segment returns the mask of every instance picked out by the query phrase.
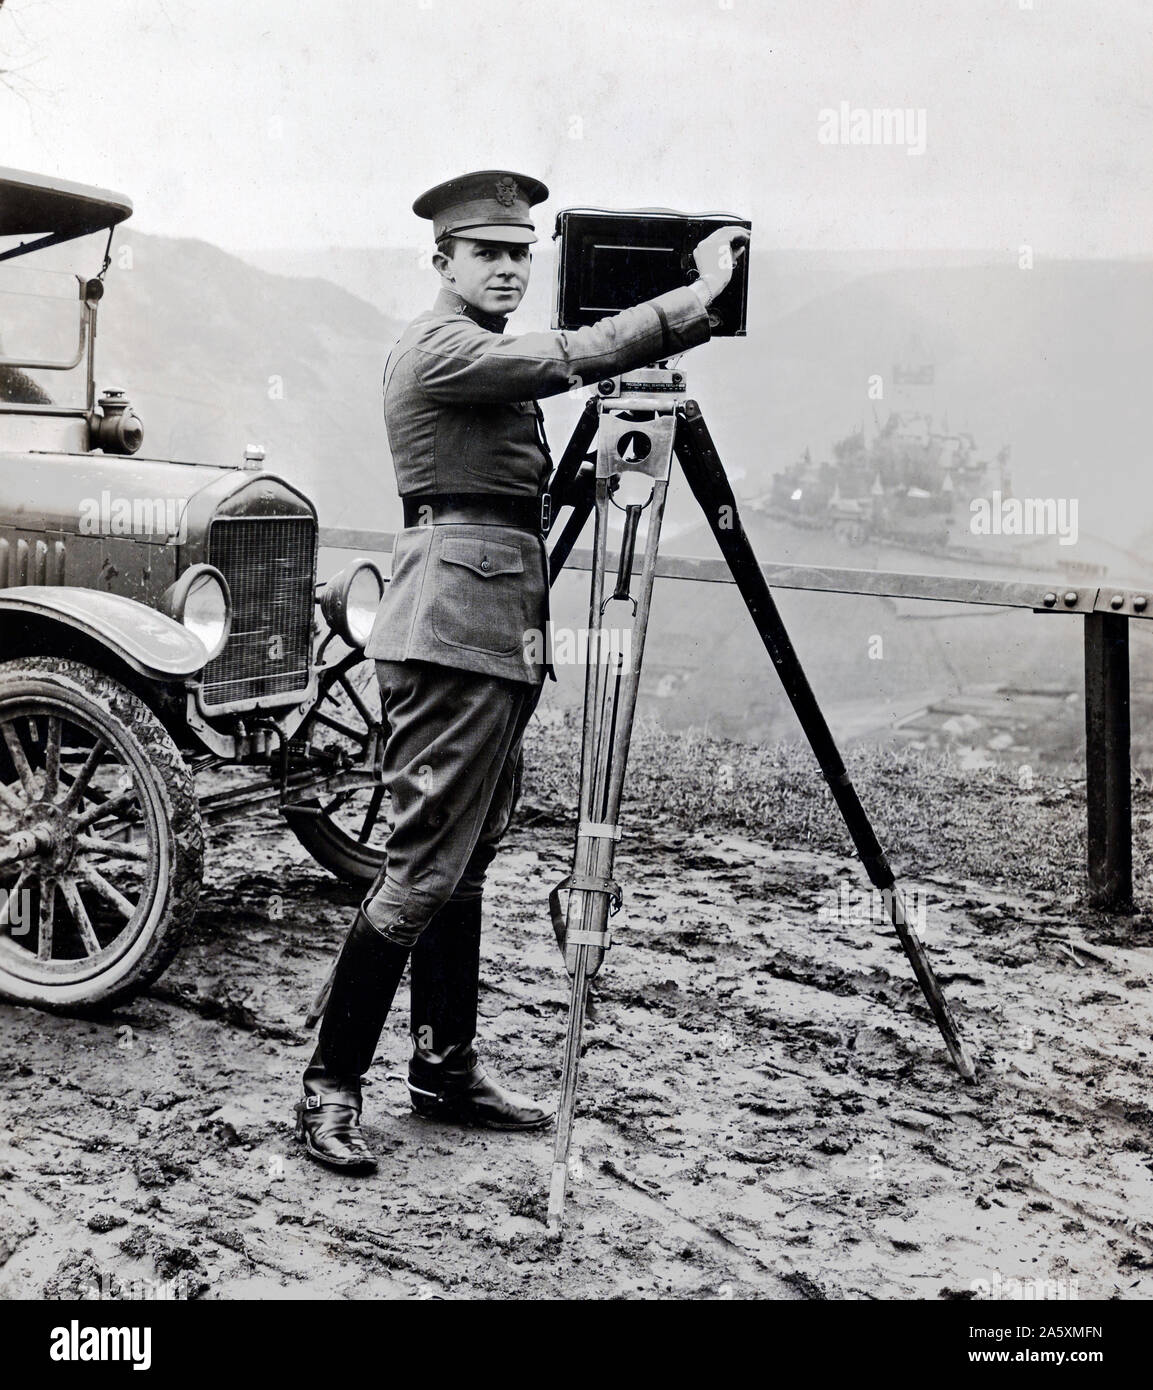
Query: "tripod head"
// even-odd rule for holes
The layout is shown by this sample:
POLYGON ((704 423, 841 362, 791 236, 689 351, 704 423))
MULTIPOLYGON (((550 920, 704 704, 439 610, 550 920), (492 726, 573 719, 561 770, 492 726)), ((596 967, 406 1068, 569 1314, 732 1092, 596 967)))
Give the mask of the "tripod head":
POLYGON ((596 477, 612 478, 629 471, 646 474, 655 479, 668 477, 671 465, 677 409, 688 398, 685 374, 678 369, 659 366, 640 369, 598 383, 596 400, 598 416, 596 477))

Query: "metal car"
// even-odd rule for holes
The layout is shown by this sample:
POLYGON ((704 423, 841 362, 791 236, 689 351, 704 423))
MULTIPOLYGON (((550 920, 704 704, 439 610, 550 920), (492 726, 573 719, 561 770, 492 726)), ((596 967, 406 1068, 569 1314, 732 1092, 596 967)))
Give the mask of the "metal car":
POLYGON ((121 390, 96 391, 96 324, 115 229, 133 210, 121 195, 16 171, 0 170, 0 997, 48 1008, 105 1007, 143 990, 170 962, 195 911, 202 882, 203 822, 273 800, 316 861, 351 883, 371 881, 382 865, 388 801, 380 773, 383 733, 376 682, 362 652, 385 581, 369 559, 355 559, 324 587, 317 580, 318 524, 315 507, 296 487, 262 468, 263 450, 249 448, 233 467, 144 456, 142 423, 121 390), (97 238, 105 257, 91 279, 57 265, 97 238))

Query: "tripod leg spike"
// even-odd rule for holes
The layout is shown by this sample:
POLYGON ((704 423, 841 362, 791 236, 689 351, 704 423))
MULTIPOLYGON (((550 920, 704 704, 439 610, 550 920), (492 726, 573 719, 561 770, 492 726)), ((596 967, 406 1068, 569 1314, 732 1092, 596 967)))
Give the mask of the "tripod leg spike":
POLYGON ((927 952, 905 910, 904 896, 895 883, 888 892, 891 920, 933 1014, 956 1069, 965 1081, 972 1082, 976 1076, 975 1068, 937 978, 928 959, 927 952))
POLYGON ((582 1037, 587 1005, 587 986, 586 971, 589 947, 580 945, 576 951, 576 961, 572 981, 564 1058, 562 1066, 562 1084, 557 1113, 555 1142, 547 1221, 549 1232, 559 1233, 562 1227, 575 1113, 576 1094, 582 1037))
POLYGON ((547 1229, 552 1234, 560 1234, 563 1226, 563 1216, 567 1185, 567 1163, 554 1160, 548 1204, 547 1229))

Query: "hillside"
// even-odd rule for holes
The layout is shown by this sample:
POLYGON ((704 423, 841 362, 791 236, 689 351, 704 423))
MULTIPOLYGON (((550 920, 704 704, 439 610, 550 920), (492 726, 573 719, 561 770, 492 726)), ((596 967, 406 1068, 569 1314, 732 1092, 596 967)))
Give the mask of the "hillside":
POLYGON ((326 525, 396 526, 398 510, 380 403, 383 364, 400 326, 362 300, 326 280, 289 278, 261 271, 205 242, 154 237, 125 231, 117 243, 132 250, 133 268, 111 270, 101 319, 98 364, 99 382, 127 389, 146 425, 146 453, 207 462, 238 461, 249 443, 260 443, 267 449, 267 466, 311 493, 326 525))
MULTIPOLYGON (((1133 498, 1145 487, 1142 458, 1153 429, 1153 397, 1143 387, 1153 373, 1153 261, 1041 263, 1032 271, 941 254, 918 266, 888 252, 870 256, 767 251, 753 256, 749 338, 719 341, 685 361, 740 496, 763 493, 773 472, 810 446, 816 458, 873 414, 868 378, 879 374, 887 385, 879 416, 895 405, 916 405, 971 431, 989 453, 1009 443, 1017 495, 1075 496, 1081 509, 1078 554, 1092 555, 1097 538, 1132 547, 1148 527, 1133 498), (934 388, 893 388, 892 366, 928 356, 937 368, 934 388)), ((236 457, 250 440, 267 445, 271 463, 312 488, 328 523, 395 517, 380 408, 380 371, 402 320, 431 300, 436 278, 409 250, 329 250, 310 256, 253 252, 254 258, 293 273, 276 273, 207 245, 124 232, 135 268, 110 272, 108 303, 101 329, 101 380, 129 386, 144 411, 150 449, 198 457, 236 457), (282 378, 283 399, 269 398, 272 377, 282 378)), ((513 331, 548 321, 552 248, 539 248, 534 281, 513 331)), ((564 397, 546 406, 554 449, 562 446, 580 405, 564 397)), ((684 496, 672 500, 670 536, 694 520, 684 496)))
MULTIPOLYGON (((882 420, 894 404, 927 409, 970 431, 990 454, 1009 443, 1017 495, 1077 496, 1086 552, 1096 537, 1131 546, 1146 526, 1133 495, 1146 487, 1142 459, 1153 430, 1153 396, 1143 387, 1153 372, 1153 343, 1146 327, 1153 317, 1153 259, 1106 262, 1048 261, 1039 255, 1033 271, 1017 269, 1016 254, 754 252, 750 275, 749 337, 719 341, 687 357, 685 367, 741 496, 764 491, 773 472, 793 461, 807 445, 816 458, 872 414, 868 378, 880 374, 887 394, 876 406, 882 420), (893 364, 934 362, 936 386, 903 391, 891 382, 893 364)), ((425 305, 436 283, 413 250, 328 248, 313 254, 271 251, 246 253, 258 264, 290 274, 325 274, 386 312, 407 316, 425 305)), ((531 291, 509 327, 516 333, 548 322, 551 302, 553 253, 546 239, 535 250, 531 291)), ((545 404, 555 447, 563 443, 580 406, 564 398, 545 404)), ((675 501, 669 520, 674 527, 691 520, 683 503, 675 501)))
MULTIPOLYGON (((881 413, 896 401, 888 379, 893 363, 931 354, 937 377, 921 404, 972 430, 988 453, 1009 442, 1017 494, 1076 496, 1080 505, 1080 537, 1069 558, 1101 561, 1109 541, 1130 548, 1129 575, 1150 547, 1142 457, 1153 430, 1153 397, 1143 386, 1153 373, 1153 261, 1041 264, 1031 272, 941 253, 916 266, 892 252, 865 256, 777 252, 754 254, 750 336, 717 342, 685 359, 693 392, 700 399, 739 496, 761 495, 773 473, 809 445, 817 458, 872 411, 865 383, 876 372, 888 383, 881 413)), ((400 320, 431 299, 436 277, 408 250, 330 250, 308 257, 264 255, 287 275, 199 243, 124 233, 134 268, 111 270, 99 350, 101 383, 126 387, 144 417, 148 452, 212 461, 238 459, 249 441, 266 445, 269 465, 312 494, 325 524, 392 530, 400 523, 380 408, 380 375, 400 320)), ((780 604, 839 738, 889 731, 898 719, 978 685, 1009 688, 1000 705, 1010 716, 1016 687, 1041 687, 1078 698, 1081 656, 1076 624, 996 612, 789 593, 780 604), (884 660, 868 659, 872 637, 883 638, 884 660)), ((731 737, 764 738, 792 734, 796 727, 736 593, 728 587, 662 584, 658 589, 642 704, 672 726, 706 725, 731 737)), ((758 554, 767 560, 912 570, 944 569, 944 561, 911 552, 845 548, 822 532, 798 531, 749 508, 744 517, 758 554)), ((664 553, 717 554, 682 480, 673 480, 664 553)), ((539 247, 534 283, 513 328, 548 322, 551 246, 539 247)), ((1036 735, 1064 757, 1077 754, 1080 709, 1066 704, 1036 735)), ((556 597, 557 622, 580 627, 587 604, 587 576, 562 578, 556 597)), ((565 396, 545 403, 550 435, 558 455, 581 405, 565 396)), ((579 701, 582 682, 570 670, 548 694, 562 705, 579 701)), ((987 724, 975 742, 1004 741, 1013 719, 987 724)), ((1153 674, 1153 642, 1135 640, 1137 669, 1153 674)), ((1031 762, 1033 734, 1016 738, 1008 756, 1031 762)))

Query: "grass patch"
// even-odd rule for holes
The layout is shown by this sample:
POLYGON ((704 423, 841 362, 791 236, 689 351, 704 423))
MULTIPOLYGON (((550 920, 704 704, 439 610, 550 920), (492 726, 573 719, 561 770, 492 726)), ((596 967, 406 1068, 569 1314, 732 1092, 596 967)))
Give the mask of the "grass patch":
MULTIPOLYGON (((1085 893, 1086 829, 1085 780, 1076 768, 1064 774, 1034 770, 1030 785, 1022 785, 1016 767, 966 769, 952 754, 907 749, 861 747, 845 757, 850 775, 897 875, 941 874, 1013 890, 1032 889, 1061 897, 1085 893)), ((782 848, 808 848, 851 857, 855 850, 834 801, 808 745, 793 742, 764 746, 704 736, 699 730, 669 731, 650 714, 636 718, 621 818, 626 829, 667 826, 689 831, 706 829, 739 833, 782 848)), ((560 724, 531 723, 525 742, 524 808, 550 820, 574 820, 579 782, 580 712, 566 710, 560 724)), ((1153 840, 1153 795, 1147 785, 1134 786, 1134 866, 1138 898, 1151 882, 1148 867, 1153 840)))

